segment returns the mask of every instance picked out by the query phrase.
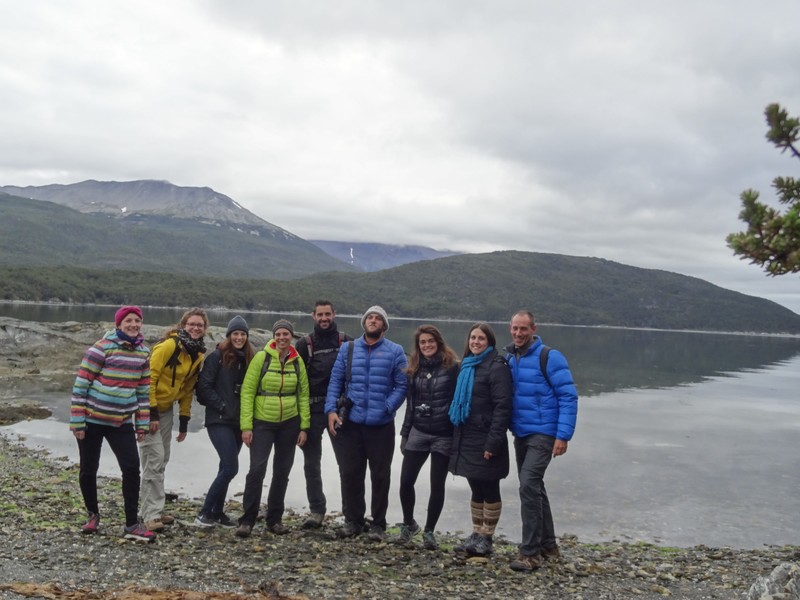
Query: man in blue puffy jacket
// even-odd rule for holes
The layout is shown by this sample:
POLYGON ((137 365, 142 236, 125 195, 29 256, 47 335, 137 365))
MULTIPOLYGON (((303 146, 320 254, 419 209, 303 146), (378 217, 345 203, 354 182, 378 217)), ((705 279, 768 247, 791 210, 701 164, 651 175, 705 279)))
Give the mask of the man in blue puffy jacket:
POLYGON ((369 540, 384 541, 385 535, 392 462, 395 445, 395 413, 405 400, 407 384, 405 370, 407 363, 403 347, 383 337, 389 326, 387 312, 381 306, 372 306, 364 314, 361 321, 364 335, 353 341, 342 344, 333 367, 325 401, 325 412, 328 416, 328 426, 340 472, 342 500, 345 523, 336 533, 341 537, 354 537, 363 531, 366 511, 365 490, 366 469, 369 465, 372 494, 371 503, 372 522, 369 531, 369 540), (340 396, 346 397, 347 417, 341 410, 337 411, 340 396), (351 358, 350 376, 347 375, 349 354, 351 358))
POLYGON ((577 391, 565 357, 557 350, 547 348, 535 334, 536 328, 534 316, 530 311, 518 311, 511 319, 510 331, 513 341, 506 349, 514 385, 514 395, 511 424, 518 470, 522 525, 522 539, 519 549, 519 557, 509 565, 514 571, 532 571, 541 567, 545 558, 557 558, 559 554, 550 505, 543 479, 551 458, 565 454, 575 429, 578 403, 577 391))

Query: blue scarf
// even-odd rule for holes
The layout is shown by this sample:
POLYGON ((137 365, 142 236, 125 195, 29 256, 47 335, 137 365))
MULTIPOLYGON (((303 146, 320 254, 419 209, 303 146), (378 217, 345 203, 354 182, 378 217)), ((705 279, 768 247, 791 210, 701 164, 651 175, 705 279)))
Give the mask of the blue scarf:
POLYGON ((493 346, 490 346, 478 355, 473 355, 463 358, 457 380, 456 388, 451 406, 449 412, 449 416, 452 423, 457 427, 465 423, 469 418, 474 380, 474 371, 476 366, 481 363, 488 354, 494 350, 493 346))

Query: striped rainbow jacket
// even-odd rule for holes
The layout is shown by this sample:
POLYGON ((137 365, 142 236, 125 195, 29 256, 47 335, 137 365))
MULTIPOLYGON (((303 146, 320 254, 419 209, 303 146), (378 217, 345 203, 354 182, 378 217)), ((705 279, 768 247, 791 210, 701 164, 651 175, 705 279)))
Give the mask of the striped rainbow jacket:
POLYGON ((111 331, 88 349, 82 360, 72 391, 70 430, 77 431, 85 429, 87 423, 118 427, 124 424, 133 423, 136 432, 148 432, 150 417, 149 398, 150 376, 149 358, 150 351, 141 338, 133 345, 119 338, 116 331, 111 331))

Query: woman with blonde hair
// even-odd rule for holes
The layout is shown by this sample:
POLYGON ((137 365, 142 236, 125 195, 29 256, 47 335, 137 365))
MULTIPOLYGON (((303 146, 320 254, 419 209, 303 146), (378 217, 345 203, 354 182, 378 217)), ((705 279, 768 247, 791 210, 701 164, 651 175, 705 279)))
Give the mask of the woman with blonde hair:
POLYGON ((173 516, 164 514, 165 495, 164 478, 166 466, 170 459, 171 441, 174 419, 174 404, 179 406, 179 432, 175 440, 180 443, 187 437, 192 398, 206 349, 203 341, 208 325, 208 317, 203 309, 195 307, 185 312, 177 325, 168 330, 164 338, 153 347, 150 360, 150 432, 140 444, 142 470, 141 511, 145 526, 152 531, 160 531, 175 520, 173 516))

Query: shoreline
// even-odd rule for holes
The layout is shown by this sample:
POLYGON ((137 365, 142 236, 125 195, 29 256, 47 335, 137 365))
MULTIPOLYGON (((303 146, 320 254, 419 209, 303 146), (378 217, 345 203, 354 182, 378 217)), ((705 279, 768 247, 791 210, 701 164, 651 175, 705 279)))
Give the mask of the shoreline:
MULTIPOLYGON (((538 326, 564 327, 569 328, 623 330, 632 331, 642 331, 712 335, 752 336, 775 337, 779 338, 800 339, 800 333, 780 332, 776 333, 751 331, 725 331, 693 329, 669 329, 615 325, 593 324, 592 325, 542 322, 537 322, 538 326)), ((204 307, 209 312, 244 313, 266 315, 280 315, 307 316, 308 312, 299 310, 291 311, 280 311, 258 310, 239 308, 230 308, 222 306, 204 307)), ((71 307, 89 307, 116 308, 118 305, 104 304, 74 304, 62 302, 54 302, 11 300, 0 300, 0 305, 11 305, 18 304, 30 306, 71 307)), ((448 317, 413 317, 393 316, 392 319, 407 321, 428 322, 474 323, 475 319, 468 319, 448 317)), ((192 307, 184 307, 153 305, 141 305, 145 309, 170 310, 186 310, 192 307)), ((337 316, 344 318, 360 319, 362 315, 358 314, 337 313, 337 316)), ((489 320, 485 322, 495 325, 500 324, 506 325, 508 321, 499 321, 489 320)))
MULTIPOLYGON (((350 540, 337 540, 333 532, 338 516, 329 514, 322 530, 308 531, 299 528, 304 516, 289 509, 284 520, 291 530, 285 537, 263 533, 263 523, 258 523, 251 538, 240 540, 231 530, 198 528, 191 525, 200 502, 181 497, 167 508, 179 519, 151 544, 123 541, 119 534, 123 520, 119 478, 98 478, 102 519, 101 535, 81 535, 78 529, 84 517, 76 466, 0 434, 0 477, 4 506, 0 521, 4 537, 0 559, 0 591, 16 594, 22 590, 35 590, 38 596, 54 593, 48 586, 55 582, 63 592, 104 594, 95 597, 108 597, 123 590, 134 594, 155 596, 154 590, 188 591, 219 598, 422 598, 441 597, 474 599, 521 597, 605 599, 676 597, 691 600, 743 597, 758 576, 766 576, 781 563, 800 561, 800 546, 787 546, 745 550, 706 547, 678 548, 615 541, 599 544, 586 544, 569 535, 559 539, 563 557, 532 574, 512 572, 508 565, 516 556, 516 547, 499 538, 491 559, 460 559, 451 550, 460 537, 447 533, 437 534, 440 550, 422 551, 419 538, 414 549, 391 543, 370 543, 363 536, 350 540)), ((240 513, 240 504, 232 501, 225 509, 234 517, 240 513)))

